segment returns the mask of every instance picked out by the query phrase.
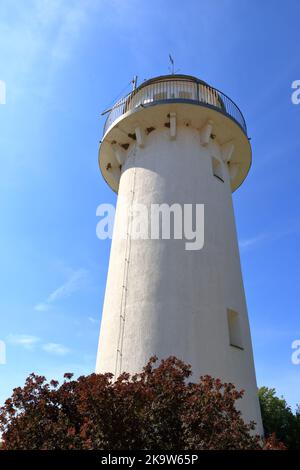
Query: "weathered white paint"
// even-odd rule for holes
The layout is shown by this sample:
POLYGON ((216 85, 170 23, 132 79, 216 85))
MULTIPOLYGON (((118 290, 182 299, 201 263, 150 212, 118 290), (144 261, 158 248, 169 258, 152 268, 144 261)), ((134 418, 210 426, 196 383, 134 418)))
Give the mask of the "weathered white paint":
POLYGON ((137 145, 142 148, 145 144, 145 135, 144 131, 140 126, 136 126, 135 129, 135 133, 136 137, 137 145))
POLYGON ((209 142, 213 127, 213 121, 209 120, 203 127, 200 131, 200 140, 202 145, 207 145, 209 142))
POLYGON ((247 390, 240 406, 246 421, 254 420, 260 433, 262 429, 249 326, 240 262, 232 200, 232 178, 226 160, 230 160, 235 172, 235 186, 239 185, 245 176, 251 154, 249 143, 240 128, 229 119, 216 112, 212 123, 213 110, 198 107, 198 124, 196 119, 197 107, 191 105, 189 114, 185 104, 171 105, 164 104, 137 111, 133 118, 129 116, 119 121, 106 135, 100 150, 100 164, 103 173, 114 189, 115 184, 108 174, 117 167, 111 147, 112 139, 122 144, 124 131, 128 132, 137 128, 137 121, 146 134, 141 147, 139 138, 129 146, 118 185, 118 199, 102 320, 96 371, 118 374, 123 371, 133 373, 141 370, 151 355, 156 355, 162 359, 172 354, 192 365, 195 380, 202 374, 208 374, 232 382, 238 387, 247 390), (185 240, 130 240, 131 221, 130 208, 134 202, 149 206, 154 203, 205 204, 205 235, 204 248, 199 251, 185 251, 185 240), (230 346, 227 316, 227 308, 240 314, 243 350, 230 346), (213 176, 212 167, 212 156, 221 162, 224 182, 213 176), (176 126, 165 126, 172 112, 176 113, 176 126), (124 228, 124 222, 128 230, 128 238, 121 240, 118 235, 124 228), (186 115, 190 116, 191 125, 182 125, 186 120, 186 115), (170 128, 174 130, 176 138, 170 139, 170 128), (232 141, 236 145, 228 147, 222 144, 232 141), (107 161, 112 163, 112 168, 106 171, 107 161), (211 138, 212 125, 216 136, 211 138), (156 128, 147 134, 146 129, 156 128))
POLYGON ((170 112, 170 139, 173 140, 176 138, 176 113, 172 112, 171 114, 170 112))
POLYGON ((231 142, 227 142, 225 143, 221 146, 222 154, 222 158, 225 163, 229 163, 233 154, 234 150, 234 144, 231 140, 231 142))
POLYGON ((119 165, 123 165, 123 164, 125 160, 127 155, 126 154, 125 150, 120 147, 117 143, 113 144, 112 143, 112 147, 116 158, 119 164, 119 165))

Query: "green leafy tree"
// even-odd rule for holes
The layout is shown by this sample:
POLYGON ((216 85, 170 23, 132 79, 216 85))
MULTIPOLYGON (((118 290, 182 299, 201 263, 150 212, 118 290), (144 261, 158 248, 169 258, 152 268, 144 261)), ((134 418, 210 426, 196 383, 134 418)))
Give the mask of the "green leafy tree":
POLYGON ((262 415, 264 431, 267 438, 273 434, 290 449, 295 449, 300 450, 300 411, 299 406, 294 414, 283 397, 280 398, 276 396, 276 390, 273 388, 261 387, 259 390, 259 397, 262 415))

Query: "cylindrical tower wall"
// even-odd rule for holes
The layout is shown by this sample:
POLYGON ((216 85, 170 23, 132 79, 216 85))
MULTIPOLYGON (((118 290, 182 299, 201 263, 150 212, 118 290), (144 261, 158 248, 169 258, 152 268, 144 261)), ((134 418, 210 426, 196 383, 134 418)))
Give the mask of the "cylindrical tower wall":
POLYGON ((123 166, 120 181, 114 231, 102 320, 96 371, 118 374, 123 371, 133 373, 141 370, 152 354, 162 358, 173 355, 191 364, 195 379, 204 373, 232 382, 238 387, 246 390, 241 406, 245 420, 257 422, 257 431, 262 431, 247 310, 243 285, 228 169, 227 163, 223 162, 221 148, 212 138, 207 146, 201 145, 198 130, 188 126, 178 126, 175 139, 170 139, 170 129, 162 127, 150 133, 144 146, 132 145, 123 166), (200 250, 186 250, 186 239, 155 240, 149 239, 132 240, 132 206, 143 203, 150 212, 152 204, 194 204, 204 204, 204 247, 200 250), (237 313, 239 325, 238 333, 231 320, 237 313), (222 180, 214 174, 214 165, 217 161, 222 180), (125 226, 128 236, 121 237, 125 226), (238 340, 231 338, 238 334, 238 340))

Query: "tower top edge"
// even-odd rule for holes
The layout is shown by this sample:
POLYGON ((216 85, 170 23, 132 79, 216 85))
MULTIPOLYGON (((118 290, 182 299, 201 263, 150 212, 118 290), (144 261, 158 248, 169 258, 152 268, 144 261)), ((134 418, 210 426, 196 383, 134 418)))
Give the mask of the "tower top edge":
POLYGON ((189 81, 208 86, 210 86, 207 82, 194 76, 185 74, 167 74, 165 75, 161 75, 144 80, 141 84, 137 86, 137 89, 140 89, 147 85, 155 83, 161 81, 170 80, 174 80, 174 81, 178 80, 182 80, 189 81))

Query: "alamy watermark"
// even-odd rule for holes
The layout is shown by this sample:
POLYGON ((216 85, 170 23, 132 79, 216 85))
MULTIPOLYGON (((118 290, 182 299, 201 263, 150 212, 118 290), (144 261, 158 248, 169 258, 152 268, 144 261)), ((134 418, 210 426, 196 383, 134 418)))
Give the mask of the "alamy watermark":
POLYGON ((293 91, 291 96, 291 100, 293 104, 298 105, 300 104, 300 80, 294 80, 292 83, 291 88, 295 91, 293 91))
POLYGON ((291 360, 294 365, 299 365, 300 363, 300 340, 294 340, 291 345, 292 349, 296 350, 292 353, 291 360))
POLYGON ((0 365, 2 365, 6 364, 6 343, 2 340, 0 340, 0 365))
POLYGON ((3 104, 3 105, 6 104, 6 83, 2 80, 0 80, 0 105, 3 104))
MULTIPOLYGON (((116 225, 114 229, 114 236, 124 240, 129 237, 133 240, 168 240, 172 239, 181 240, 185 240, 185 250, 201 250, 204 245, 204 204, 179 204, 175 203, 171 205, 165 203, 161 204, 152 204, 149 206, 138 203, 129 204, 118 199, 118 216, 116 220, 116 225)), ((102 240, 112 238, 115 215, 115 207, 110 204, 100 204, 96 211, 96 215, 102 218, 97 224, 96 231, 97 237, 102 240)))

